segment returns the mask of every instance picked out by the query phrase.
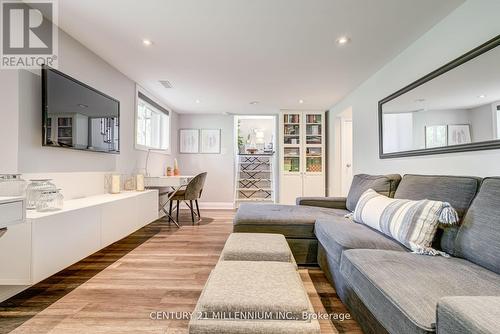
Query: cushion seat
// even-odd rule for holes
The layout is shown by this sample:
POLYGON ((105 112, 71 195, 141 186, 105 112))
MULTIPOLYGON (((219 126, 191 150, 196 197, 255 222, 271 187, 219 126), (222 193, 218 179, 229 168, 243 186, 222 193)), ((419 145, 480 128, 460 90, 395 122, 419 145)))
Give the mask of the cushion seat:
POLYGON ((436 307, 440 298, 448 296, 474 296, 493 295, 500 296, 500 276, 488 270, 463 259, 417 255, 412 253, 382 250, 353 249, 344 251, 341 262, 341 272, 349 284, 369 310, 390 333, 434 333, 436 325, 436 307))
POLYGON ((347 210, 312 207, 308 206, 286 205, 270 204, 272 205, 248 204, 242 204, 239 208, 234 219, 234 232, 248 232, 277 233, 282 234, 288 238, 292 238, 296 237, 303 238, 315 238, 314 231, 314 223, 319 218, 327 218, 333 216, 343 216, 349 212, 347 210))
POLYGON ((221 253, 220 260, 223 261, 267 261, 295 263, 291 250, 284 236, 279 234, 255 233, 232 233, 227 240, 221 253))
POLYGON ((323 218, 317 221, 315 227, 315 233, 318 240, 329 256, 339 265, 341 261, 341 256, 344 250, 353 249, 376 249, 402 251, 408 251, 408 249, 398 242, 367 226, 352 221, 343 217, 336 216, 327 219, 323 218))
POLYGON ((226 333, 256 334, 267 333, 275 333, 320 334, 319 322, 315 319, 304 318, 304 314, 309 314, 314 312, 306 291, 300 277, 293 264, 281 262, 223 261, 220 261, 212 272, 198 301, 195 311, 195 315, 189 323, 189 334, 226 333), (245 318, 246 316, 255 318, 245 318))

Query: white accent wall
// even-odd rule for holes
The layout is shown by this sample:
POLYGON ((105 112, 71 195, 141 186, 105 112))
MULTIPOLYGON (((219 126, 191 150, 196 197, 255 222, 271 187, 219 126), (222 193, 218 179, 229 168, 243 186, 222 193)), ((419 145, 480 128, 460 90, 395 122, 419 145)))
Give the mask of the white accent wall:
MULTIPOLYGON (((334 129, 333 122, 334 116, 347 108, 352 107, 353 115, 353 161, 354 173, 413 173, 475 175, 482 176, 499 175, 500 150, 480 151, 394 159, 379 159, 378 120, 378 101, 494 37, 500 33, 500 21, 497 16, 500 11, 500 0, 468 0, 375 74, 363 83, 340 102, 331 108, 330 129, 334 129)), ((335 147, 334 136, 330 135, 329 147, 331 160, 329 165, 334 166, 333 151, 335 147)), ((329 188, 334 190, 334 185, 330 183, 329 188)))

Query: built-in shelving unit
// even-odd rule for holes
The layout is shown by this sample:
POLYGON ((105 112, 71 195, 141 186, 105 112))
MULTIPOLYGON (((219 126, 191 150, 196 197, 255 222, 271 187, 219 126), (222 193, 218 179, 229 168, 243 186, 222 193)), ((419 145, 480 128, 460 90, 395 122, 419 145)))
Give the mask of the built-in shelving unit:
POLYGON ((293 111, 282 111, 280 119, 280 182, 280 203, 290 204, 294 204, 296 197, 305 196, 325 196, 325 190, 325 112, 293 111))
POLYGON ((274 153, 270 153, 268 154, 239 154, 237 164, 236 183, 235 200, 236 204, 243 202, 266 202, 270 203, 275 202, 274 175, 273 168, 274 153))

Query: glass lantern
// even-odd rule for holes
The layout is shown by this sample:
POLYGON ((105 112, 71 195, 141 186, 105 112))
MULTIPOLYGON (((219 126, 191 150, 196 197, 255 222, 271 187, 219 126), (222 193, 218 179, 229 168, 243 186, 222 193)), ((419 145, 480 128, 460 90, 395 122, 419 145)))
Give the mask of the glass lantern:
POLYGON ((52 183, 50 179, 37 179, 35 180, 31 180, 27 187, 26 192, 26 205, 28 210, 32 210, 37 209, 37 205, 43 191, 53 191, 57 190, 56 186, 52 183))
POLYGON ((11 197, 15 197, 19 196, 24 197, 26 189, 27 182, 21 178, 21 174, 0 174, 0 196, 11 197))
POLYGON ((63 202, 64 198, 59 189, 54 189, 52 190, 44 190, 40 192, 40 196, 37 202, 36 210, 39 212, 44 212, 57 211, 63 209, 63 202))

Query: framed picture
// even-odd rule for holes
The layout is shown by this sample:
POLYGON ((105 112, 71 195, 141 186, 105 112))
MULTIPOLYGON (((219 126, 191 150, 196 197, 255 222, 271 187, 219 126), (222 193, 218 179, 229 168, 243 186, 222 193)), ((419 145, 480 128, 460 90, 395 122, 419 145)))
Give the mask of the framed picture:
POLYGON ((435 125, 433 126, 425 126, 425 148, 444 147, 448 145, 447 140, 447 132, 448 130, 446 125, 435 125))
POLYGON ((200 147, 201 147, 200 152, 202 153, 217 154, 221 154, 221 129, 200 129, 201 142, 200 147))
POLYGON ((179 153, 199 153, 199 129, 179 129, 179 153))
POLYGON ((468 144, 472 142, 471 138, 470 125, 471 124, 460 124, 458 125, 448 125, 448 145, 457 145, 468 144))

